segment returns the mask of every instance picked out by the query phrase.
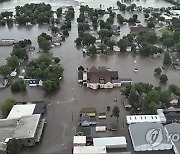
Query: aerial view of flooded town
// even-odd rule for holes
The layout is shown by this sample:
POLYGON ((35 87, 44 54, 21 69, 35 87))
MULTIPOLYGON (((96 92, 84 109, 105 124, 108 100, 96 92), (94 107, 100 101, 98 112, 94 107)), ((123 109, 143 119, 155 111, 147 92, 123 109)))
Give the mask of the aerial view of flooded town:
POLYGON ((0 154, 100 154, 104 153, 111 154, 180 154, 180 0, 30 0, 0 0, 0 154))

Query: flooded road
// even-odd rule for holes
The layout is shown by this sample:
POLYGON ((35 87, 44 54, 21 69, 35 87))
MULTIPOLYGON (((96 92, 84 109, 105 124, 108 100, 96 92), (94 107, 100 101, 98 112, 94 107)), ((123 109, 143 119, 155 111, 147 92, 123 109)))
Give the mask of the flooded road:
MULTIPOLYGON (((47 94, 40 89, 35 87, 33 88, 28 87, 27 92, 19 94, 12 94, 10 88, 0 90, 0 102, 1 102, 8 98, 13 98, 19 101, 28 101, 47 100, 47 113, 46 120, 47 122, 41 143, 32 149, 28 149, 22 153, 25 154, 48 154, 71 153, 72 137, 75 131, 75 128, 77 124, 77 119, 79 111, 82 107, 96 107, 98 112, 105 112, 108 104, 112 109, 114 105, 120 106, 120 127, 117 135, 123 135, 124 131, 121 126, 123 119, 127 113, 122 104, 122 97, 120 94, 119 89, 94 91, 78 85, 77 80, 77 67, 81 65, 85 67, 91 67, 92 65, 99 66, 103 65, 115 70, 119 71, 119 77, 123 77, 132 78, 134 82, 147 82, 157 86, 159 85, 159 80, 154 77, 154 69, 159 66, 162 66, 162 59, 143 58, 139 56, 135 57, 130 54, 121 54, 117 53, 107 56, 83 57, 81 49, 79 51, 75 46, 74 41, 78 35, 76 19, 72 23, 72 29, 69 36, 61 47, 53 48, 52 50, 53 56, 59 57, 64 68, 63 78, 61 82, 61 86, 59 90, 51 94, 47 94), (133 71, 136 66, 139 69, 138 73, 134 73, 133 71), (118 102, 113 101, 117 94, 118 98, 118 102), (133 62, 136 60, 137 63, 133 62)), ((15 26, 10 29, 6 27, 0 27, 0 38, 31 39, 33 44, 37 47, 37 36, 43 32, 48 32, 47 26, 39 27, 40 26, 26 27, 19 27, 15 26)), ((136 4, 147 6, 166 7, 171 5, 161 0, 141 0, 136 4)), ((109 6, 116 5, 116 1, 108 0, 83 0, 84 4, 89 4, 90 6, 99 7, 99 4, 103 4, 109 7, 109 6)), ((172 69, 168 69, 167 74, 169 79, 168 84, 175 84, 180 85, 180 77, 179 72, 172 69)), ((17 5, 23 5, 29 1, 25 1, 13 0, 0 5, 0 10, 12 10, 17 5)), ((55 8, 66 5, 72 5, 77 6, 77 1, 55 0, 47 0, 43 2, 50 3, 55 8)), ((0 47, 0 64, 5 63, 5 60, 9 55, 12 49, 11 47, 0 47)), ((123 35, 129 34, 128 27, 124 27, 123 31, 123 35)), ((35 52, 29 56, 31 58, 36 58, 38 54, 35 52)), ((108 123, 115 121, 117 120, 111 117, 108 123)), ((33 2, 41 2, 41 0, 34 0, 33 2)), ((76 12, 78 12, 78 7, 76 7, 76 12)))

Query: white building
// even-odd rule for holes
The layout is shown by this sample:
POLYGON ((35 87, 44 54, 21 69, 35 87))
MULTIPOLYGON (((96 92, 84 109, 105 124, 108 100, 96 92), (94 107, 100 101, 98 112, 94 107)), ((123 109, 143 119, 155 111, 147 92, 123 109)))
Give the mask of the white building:
POLYGON ((159 115, 129 115, 131 116, 126 116, 126 120, 127 124, 142 123, 146 122, 153 123, 161 123, 161 119, 159 115))
POLYGON ((74 136, 73 143, 74 146, 86 146, 86 136, 74 136))
POLYGON ((26 104, 22 105, 14 105, 6 119, 0 119, 0 153, 2 150, 2 152, 6 150, 5 145, 7 145, 8 141, 14 138, 20 141, 20 143, 24 146, 32 146, 39 142, 40 142, 41 137, 43 130, 45 122, 45 119, 41 116, 40 112, 44 112, 42 108, 41 107, 42 105, 36 108, 36 104, 26 104))
POLYGON ((80 146, 78 147, 74 147, 73 154, 102 154, 107 153, 106 148, 105 146, 80 146))
POLYGON ((167 140, 166 133, 166 132, 162 124, 158 123, 145 122, 141 123, 138 123, 129 125, 129 131, 131 139, 133 145, 134 151, 148 151, 171 150, 173 146, 169 140, 167 140), (155 142, 151 142, 152 138, 153 132, 158 134, 157 138, 155 142))
POLYGON ((93 142, 94 146, 105 146, 105 147, 110 149, 115 148, 126 148, 127 146, 126 138, 124 137, 105 137, 101 138, 93 138, 93 142))
POLYGON ((20 118, 24 116, 27 116, 32 115, 35 109, 36 104, 27 104, 25 105, 14 105, 9 114, 7 118, 7 119, 20 118))

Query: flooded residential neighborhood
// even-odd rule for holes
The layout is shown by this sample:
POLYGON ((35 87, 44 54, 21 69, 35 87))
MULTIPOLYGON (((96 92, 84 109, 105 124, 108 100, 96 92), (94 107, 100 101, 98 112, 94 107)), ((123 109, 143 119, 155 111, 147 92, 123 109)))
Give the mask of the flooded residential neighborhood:
MULTIPOLYGON (((126 115, 131 115, 130 111, 125 109, 123 102, 125 97, 120 91, 123 87, 118 88, 93 90, 78 83, 78 67, 82 66, 86 69, 95 66, 95 67, 104 66, 109 69, 118 72, 118 78, 128 78, 132 79, 133 84, 141 82, 151 84, 155 87, 161 86, 161 89, 167 90, 169 85, 173 84, 179 86, 180 86, 180 72, 172 67, 168 66, 162 69, 162 73, 168 76, 167 84, 160 84, 159 78, 154 74, 154 70, 158 67, 163 68, 163 55, 156 57, 151 56, 145 57, 128 52, 114 52, 108 55, 99 54, 91 56, 82 53, 83 47, 77 47, 74 41, 75 41, 78 36, 78 24, 77 19, 79 16, 80 5, 88 5, 89 7, 106 9, 109 7, 114 7, 116 14, 120 13, 124 18, 129 18, 136 13, 142 25, 146 25, 143 12, 124 12, 117 10, 117 1, 107 0, 77 0, 79 1, 71 0, 35 0, 30 3, 41 3, 43 2, 51 5, 54 11, 60 7, 65 8, 68 6, 72 6, 75 11, 75 16, 71 23, 71 30, 69 31, 69 35, 62 44, 61 46, 56 46, 51 49, 49 54, 59 58, 64 71, 61 79, 60 80, 60 86, 56 91, 48 92, 42 90, 42 87, 33 87, 27 86, 27 90, 22 92, 12 92, 11 85, 5 88, 0 90, 0 102, 4 102, 7 98, 12 98, 16 100, 16 102, 21 102, 46 101, 46 114, 44 116, 46 120, 41 141, 35 146, 22 149, 22 154, 47 154, 72 153, 73 145, 73 136, 75 135, 79 121, 81 108, 95 108, 98 113, 106 113, 106 120, 98 120, 109 129, 112 124, 116 124, 116 117, 112 117, 110 112, 107 112, 108 105, 112 110, 114 106, 120 107, 119 120, 117 128, 110 136, 127 136, 127 147, 124 152, 130 151, 134 154, 132 145, 125 121, 126 115), (138 71, 134 72, 136 68, 138 71)), ((44 32, 51 35, 50 25, 37 25, 21 26, 16 24, 11 27, 5 26, 0 26, 0 39, 14 39, 18 41, 26 39, 30 39, 36 50, 28 52, 29 61, 36 59, 44 53, 40 52, 37 40, 38 36, 44 32)), ((158 8, 162 7, 166 8, 174 6, 173 5, 163 0, 135 0, 133 1, 137 6, 158 8)), ((0 4, 0 11, 15 11, 15 7, 19 5, 22 6, 30 2, 26 0, 22 1, 16 0, 11 0, 0 4)), ((3 65, 8 61, 6 59, 10 56, 13 46, 0 46, 0 64, 3 65)), ((117 36, 118 40, 130 33, 130 28, 128 24, 124 24, 120 26, 120 36, 117 36)), ((157 153, 168 154, 173 153, 171 149, 170 151, 162 151, 148 152, 151 153, 157 153)), ((20 70, 25 68, 22 63, 20 70)), ((113 23, 117 24, 116 19, 113 23)))

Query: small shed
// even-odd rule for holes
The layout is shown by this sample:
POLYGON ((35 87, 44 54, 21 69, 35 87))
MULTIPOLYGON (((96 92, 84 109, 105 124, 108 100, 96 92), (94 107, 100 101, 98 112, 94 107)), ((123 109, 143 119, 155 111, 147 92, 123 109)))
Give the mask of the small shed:
POLYGON ((73 143, 74 146, 86 146, 86 136, 74 136, 73 143))
POLYGON ((80 114, 85 114, 91 117, 95 117, 97 112, 96 112, 95 108, 82 108, 80 112, 80 114))
POLYGON ((96 132, 105 132, 106 130, 106 126, 96 126, 95 130, 96 128, 96 132))
POLYGON ((106 113, 99 113, 98 116, 99 119, 106 119, 106 113))
POLYGON ((111 137, 97 138, 93 138, 93 142, 94 146, 107 146, 105 147, 111 149, 116 148, 126 148, 127 146, 126 138, 124 136, 122 137, 111 137))

